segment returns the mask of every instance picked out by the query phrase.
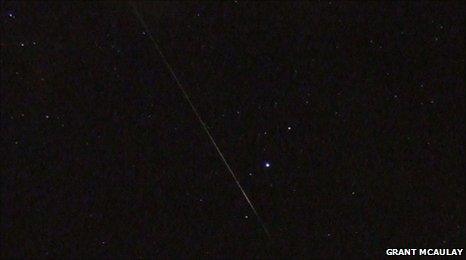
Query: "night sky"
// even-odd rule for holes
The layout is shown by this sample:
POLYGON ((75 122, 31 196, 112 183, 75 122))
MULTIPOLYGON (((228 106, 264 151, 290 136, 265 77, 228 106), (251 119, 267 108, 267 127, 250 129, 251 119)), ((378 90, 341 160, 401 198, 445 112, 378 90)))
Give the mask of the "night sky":
POLYGON ((127 2, 1 2, 1 134, 2 138, 1 191, 1 256, 5 258, 75 258, 258 257, 383 257, 387 248, 462 248, 465 242, 462 198, 464 194, 464 76, 464 5, 459 2, 242 2, 139 2, 135 4, 150 30, 145 29, 127 2), (150 39, 154 37, 271 234, 268 238, 150 39))

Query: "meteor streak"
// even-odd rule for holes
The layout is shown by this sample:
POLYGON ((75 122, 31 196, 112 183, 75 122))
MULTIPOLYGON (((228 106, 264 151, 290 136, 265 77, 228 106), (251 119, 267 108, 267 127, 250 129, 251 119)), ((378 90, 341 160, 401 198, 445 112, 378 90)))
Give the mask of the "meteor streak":
POLYGON ((203 129, 209 138, 209 139, 215 148, 222 161, 223 161, 228 171, 231 175, 237 187, 238 187, 246 201, 257 218, 259 222, 266 234, 270 241, 271 240, 271 236, 264 222, 253 205, 252 201, 249 198, 239 181, 236 175, 230 166, 217 144, 209 130, 207 125, 201 117, 198 111, 192 102, 187 92, 181 84, 172 67, 169 63, 155 39, 153 38, 152 34, 140 13, 134 3, 130 1, 134 13, 137 18, 145 30, 150 39, 169 71, 174 80, 181 91, 184 97, 192 109, 197 118, 202 126, 203 129))

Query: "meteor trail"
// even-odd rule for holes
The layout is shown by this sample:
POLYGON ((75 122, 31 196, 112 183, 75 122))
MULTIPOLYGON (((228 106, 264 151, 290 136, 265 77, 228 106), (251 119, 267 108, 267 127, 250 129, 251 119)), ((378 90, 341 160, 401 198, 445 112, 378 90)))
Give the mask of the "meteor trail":
POLYGON ((241 192, 246 201, 257 218, 259 222, 266 234, 269 240, 272 240, 269 232, 264 222, 253 205, 253 204, 246 193, 232 169, 215 141, 206 124, 202 118, 194 105, 191 100, 188 94, 180 82, 173 69, 166 58, 158 44, 153 37, 149 29, 142 16, 133 2, 130 1, 134 13, 137 18, 146 31, 149 37, 162 59, 183 95, 186 100, 189 104, 193 111, 216 150, 221 159, 224 163, 228 171, 231 175, 234 181, 241 192))

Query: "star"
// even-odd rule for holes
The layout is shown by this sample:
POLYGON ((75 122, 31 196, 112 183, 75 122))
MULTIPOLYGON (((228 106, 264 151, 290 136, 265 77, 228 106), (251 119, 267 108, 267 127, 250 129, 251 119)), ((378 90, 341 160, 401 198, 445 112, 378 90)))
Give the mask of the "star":
POLYGON ((272 165, 268 162, 264 162, 266 163, 264 164, 266 168, 270 168, 271 166, 272 165))

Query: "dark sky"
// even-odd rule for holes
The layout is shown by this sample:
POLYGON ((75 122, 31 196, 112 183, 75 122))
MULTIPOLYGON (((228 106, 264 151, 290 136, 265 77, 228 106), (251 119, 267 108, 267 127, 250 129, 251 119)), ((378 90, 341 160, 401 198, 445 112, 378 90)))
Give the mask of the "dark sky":
POLYGON ((6 2, 2 1, 1 12, 1 112, 2 160, 1 208, 2 258, 64 258, 267 257, 381 257, 387 248, 457 248, 465 245, 463 210, 465 152, 461 133, 464 129, 464 56, 463 5, 458 2, 242 2, 148 2, 135 4, 151 30, 145 30, 127 2, 6 2), (271 240, 267 237, 149 38, 150 33, 154 37, 271 233, 271 240))

